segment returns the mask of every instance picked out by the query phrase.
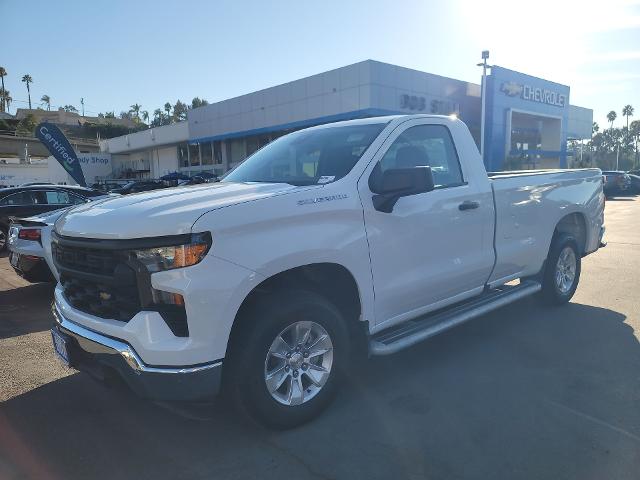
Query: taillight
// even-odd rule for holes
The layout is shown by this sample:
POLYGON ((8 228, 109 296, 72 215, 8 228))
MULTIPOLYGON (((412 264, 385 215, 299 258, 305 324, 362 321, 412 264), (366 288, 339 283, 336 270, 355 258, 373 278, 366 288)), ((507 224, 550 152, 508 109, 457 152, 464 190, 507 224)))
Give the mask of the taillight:
POLYGON ((19 231, 18 236, 19 239, 35 241, 40 241, 41 237, 41 230, 38 228, 24 228, 19 231))

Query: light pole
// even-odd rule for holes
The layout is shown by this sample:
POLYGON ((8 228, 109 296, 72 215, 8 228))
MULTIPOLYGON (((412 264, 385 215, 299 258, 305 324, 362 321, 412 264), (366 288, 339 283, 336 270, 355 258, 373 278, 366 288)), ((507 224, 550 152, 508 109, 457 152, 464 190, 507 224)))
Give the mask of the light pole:
POLYGON ((485 124, 486 98, 486 78, 487 68, 491 67, 487 64, 487 60, 489 57, 489 51, 485 49, 482 53, 482 62, 477 64, 477 66, 482 66, 483 68, 481 90, 481 118, 480 141, 480 152, 484 162, 485 124))
POLYGON ((84 116, 84 98, 81 98, 82 114, 83 118, 84 116))

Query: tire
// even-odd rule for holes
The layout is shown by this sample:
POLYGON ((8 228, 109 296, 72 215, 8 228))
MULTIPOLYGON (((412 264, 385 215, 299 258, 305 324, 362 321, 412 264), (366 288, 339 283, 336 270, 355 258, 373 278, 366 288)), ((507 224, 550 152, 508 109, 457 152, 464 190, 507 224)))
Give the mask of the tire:
POLYGON ((287 429, 306 423, 320 414, 332 400, 349 358, 349 336, 344 317, 337 308, 323 297, 313 292, 304 290, 290 290, 259 299, 244 313, 239 326, 240 330, 232 339, 229 363, 225 384, 234 406, 239 406, 255 420, 268 427, 276 429, 287 429), (302 348, 296 352, 295 347, 301 344, 302 348), (318 356, 323 349, 328 351, 318 356))
POLYGON ((544 273, 542 279, 542 286, 541 297, 544 303, 551 305, 560 305, 568 302, 573 296, 578 285, 581 271, 581 255, 577 240, 573 235, 566 233, 559 233, 554 236, 547 259, 544 273))

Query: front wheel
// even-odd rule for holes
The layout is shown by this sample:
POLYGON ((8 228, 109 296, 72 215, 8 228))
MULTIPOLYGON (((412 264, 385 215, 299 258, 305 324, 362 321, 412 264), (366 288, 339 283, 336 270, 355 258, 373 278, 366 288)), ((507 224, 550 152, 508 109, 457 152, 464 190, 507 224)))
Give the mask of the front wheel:
POLYGON ((334 305, 321 296, 309 291, 298 290, 274 295, 259 301, 247 312, 242 320, 242 332, 234 339, 229 376, 230 389, 236 404, 244 406, 246 411, 256 420, 270 427, 279 429, 290 428, 306 422, 318 415, 334 397, 339 380, 348 360, 349 339, 344 317, 334 305))
POLYGON ((579 281, 581 270, 581 257, 577 241, 573 235, 566 233, 562 233, 555 236, 552 242, 547 260, 543 279, 541 295, 545 303, 557 305, 566 303, 571 299, 575 292, 579 281))

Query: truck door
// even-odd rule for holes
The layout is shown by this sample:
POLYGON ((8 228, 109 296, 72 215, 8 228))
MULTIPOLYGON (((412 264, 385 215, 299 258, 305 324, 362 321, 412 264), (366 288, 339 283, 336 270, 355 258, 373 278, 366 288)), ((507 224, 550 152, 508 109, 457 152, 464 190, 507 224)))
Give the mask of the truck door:
POLYGON ((494 262, 493 238, 494 208, 490 187, 481 188, 468 178, 458 156, 450 130, 446 124, 434 124, 434 120, 417 119, 403 123, 390 135, 359 181, 358 188, 363 203, 366 232, 370 250, 371 267, 375 294, 376 323, 396 323, 481 293, 494 262), (383 213, 374 208, 368 179, 378 163, 381 171, 393 168, 408 168, 418 166, 431 166, 436 187, 433 191, 400 198, 390 213, 383 213))

